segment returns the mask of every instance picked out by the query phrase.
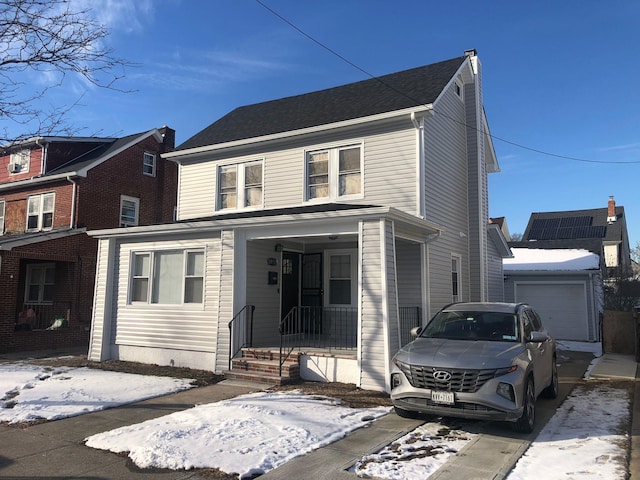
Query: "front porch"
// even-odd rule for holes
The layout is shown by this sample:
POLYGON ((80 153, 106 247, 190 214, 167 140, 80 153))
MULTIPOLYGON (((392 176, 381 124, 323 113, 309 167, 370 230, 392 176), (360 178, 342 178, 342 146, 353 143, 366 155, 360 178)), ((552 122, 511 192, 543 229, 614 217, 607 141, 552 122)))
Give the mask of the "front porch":
MULTIPOLYGON (((313 381, 358 383, 357 353, 358 339, 358 312, 356 308, 322 307, 294 307, 279 324, 280 340, 279 345, 256 347, 253 340, 255 306, 247 305, 229 324, 231 343, 230 347, 229 370, 224 373, 227 378, 277 384, 295 383, 301 379, 313 381)), ((400 324, 399 329, 403 344, 410 342, 410 330, 421 324, 421 307, 399 307, 400 324)))

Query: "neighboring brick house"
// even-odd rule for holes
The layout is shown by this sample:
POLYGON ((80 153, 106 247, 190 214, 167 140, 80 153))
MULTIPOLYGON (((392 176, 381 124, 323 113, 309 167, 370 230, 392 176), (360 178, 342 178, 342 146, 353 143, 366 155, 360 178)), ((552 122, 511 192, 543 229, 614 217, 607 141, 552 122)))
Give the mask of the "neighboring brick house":
POLYGON ((0 149, 0 286, 0 352, 36 350, 87 345, 91 321, 97 249, 97 241, 86 234, 86 230, 172 222, 174 215, 177 184, 177 166, 159 156, 174 149, 175 131, 166 126, 121 138, 39 137, 0 149))

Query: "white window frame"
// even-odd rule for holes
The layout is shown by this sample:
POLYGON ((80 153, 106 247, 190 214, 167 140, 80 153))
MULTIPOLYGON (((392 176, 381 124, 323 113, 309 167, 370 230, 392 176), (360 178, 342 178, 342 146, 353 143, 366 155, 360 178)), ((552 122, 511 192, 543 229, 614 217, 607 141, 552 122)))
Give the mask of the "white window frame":
POLYGON ((55 206, 55 192, 50 192, 41 194, 31 195, 27 197, 27 206, 25 230, 27 232, 33 232, 49 230, 53 229, 55 206), (35 227, 29 227, 29 221, 30 217, 37 217, 37 223, 35 227), (47 214, 51 214, 51 218, 50 225, 44 225, 44 219, 47 214), (52 200, 50 209, 45 210, 44 204, 50 197, 52 200), (32 213, 31 210, 31 204, 35 202, 37 199, 37 211, 32 213))
POLYGON ((459 98, 463 101, 464 101, 464 86, 463 82, 459 79, 454 80, 454 91, 459 98))
POLYGON ((363 198, 364 186, 364 145, 361 143, 343 144, 336 146, 325 147, 305 151, 304 184, 304 200, 307 202, 332 202, 340 199, 359 198, 363 198), (340 177, 345 173, 340 171, 339 164, 341 151, 349 150, 359 148, 360 158, 360 165, 358 173, 360 178, 359 192, 351 194, 346 193, 340 194, 340 177), (326 152, 328 156, 328 192, 327 196, 317 197, 312 197, 310 193, 310 175, 309 168, 310 160, 312 155, 326 152))
POLYGON ((26 148, 11 153, 10 158, 9 168, 10 174, 21 174, 29 172, 31 149, 26 148), (19 168, 17 172, 11 171, 11 165, 19 165, 19 168))
POLYGON ((452 291, 451 293, 453 302, 457 302, 461 301, 462 277, 461 266, 462 262, 461 260, 461 256, 457 255, 451 255, 451 285, 452 291), (457 294, 454 290, 454 280, 457 288, 457 294))
MULTIPOLYGON (((357 307, 358 277, 358 270, 357 259, 358 261, 357 249, 332 249, 330 250, 325 250, 323 254, 324 272, 324 304, 328 307, 332 306, 341 307, 357 307), (348 304, 336 304, 330 302, 331 282, 331 256, 344 256, 346 255, 350 256, 350 290, 351 302, 348 304)), ((334 278, 337 280, 343 280, 347 278, 334 278)))
POLYGON ((125 195, 121 195, 120 199, 119 222, 119 226, 121 227, 138 226, 139 222, 140 199, 136 197, 133 197, 125 195), (123 213, 123 209, 125 205, 125 202, 130 202, 134 204, 135 208, 134 222, 126 221, 129 219, 124 217, 123 213))
POLYGON ((148 176, 155 177, 156 175, 156 154, 154 153, 145 151, 143 157, 143 174, 148 176))
POLYGON ((200 308, 204 308, 206 253, 204 248, 175 249, 167 248, 168 249, 155 250, 135 251, 131 252, 130 261, 130 274, 128 290, 128 304, 133 305, 176 306, 174 305, 188 306, 200 308), (177 253, 182 253, 182 270, 180 290, 182 293, 180 302, 167 302, 163 303, 155 300, 157 276, 157 260, 159 255, 164 254, 174 254, 177 253), (202 289, 200 293, 200 301, 187 301, 186 294, 187 282, 200 279, 202 285, 202 289), (189 272, 189 266, 188 259, 190 254, 199 254, 202 256, 201 271, 201 275, 189 272), (147 284, 144 300, 137 300, 133 299, 134 285, 135 280, 146 280, 147 284), (136 276, 135 266, 136 256, 148 256, 148 271, 140 274, 136 276))
POLYGON ((0 200, 0 235, 3 235, 5 231, 5 214, 6 204, 5 200, 1 199, 0 200))
POLYGON ((264 204, 264 161, 261 159, 246 162, 218 165, 217 172, 217 187, 216 198, 217 206, 216 210, 220 211, 237 210, 242 210, 262 208, 264 204), (221 180, 224 169, 236 169, 236 182, 234 191, 230 189, 226 192, 221 192, 222 184, 221 180), (260 164, 261 172, 260 184, 246 184, 246 169, 260 164), (247 192, 251 188, 261 188, 260 200, 258 204, 250 205, 245 205, 249 199, 247 192), (236 199, 235 206, 231 206, 223 207, 222 196, 228 193, 235 193, 236 199))
POLYGON ((39 263, 35 264, 27 264, 24 298, 24 303, 32 305, 51 305, 55 297, 55 293, 50 300, 44 300, 44 294, 45 288, 47 285, 55 287, 55 263, 39 263), (41 282, 38 282, 38 300, 33 300, 29 298, 29 288, 32 284, 32 277, 34 268, 43 268, 45 271, 41 282), (46 283, 46 270, 53 270, 53 276, 54 280, 53 283, 46 283))

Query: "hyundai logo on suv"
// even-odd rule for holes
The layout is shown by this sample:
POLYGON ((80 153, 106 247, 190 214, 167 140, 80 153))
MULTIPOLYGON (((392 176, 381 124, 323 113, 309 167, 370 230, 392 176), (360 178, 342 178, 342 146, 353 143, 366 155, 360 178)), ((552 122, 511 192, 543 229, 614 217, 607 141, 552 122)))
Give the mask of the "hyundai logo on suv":
POLYGON ((433 376, 436 381, 441 382, 447 382, 451 380, 452 376, 449 372, 440 370, 433 372, 433 376))

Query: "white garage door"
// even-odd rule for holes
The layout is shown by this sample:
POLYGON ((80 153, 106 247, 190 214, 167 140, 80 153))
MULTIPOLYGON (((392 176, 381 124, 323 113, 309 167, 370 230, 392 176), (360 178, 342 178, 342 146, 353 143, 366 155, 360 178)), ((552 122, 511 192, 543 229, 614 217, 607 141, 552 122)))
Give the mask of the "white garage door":
POLYGON ((589 335, 586 288, 585 283, 516 283, 515 293, 517 302, 526 302, 533 306, 539 313, 545 326, 556 339, 579 341, 587 341, 592 340, 589 335))

